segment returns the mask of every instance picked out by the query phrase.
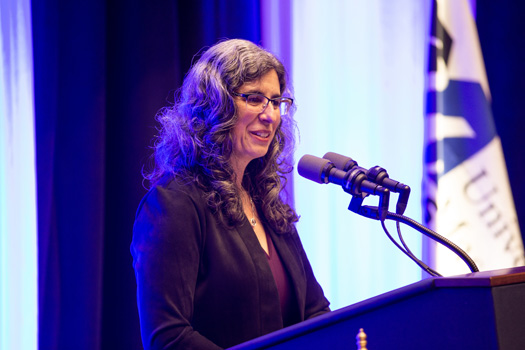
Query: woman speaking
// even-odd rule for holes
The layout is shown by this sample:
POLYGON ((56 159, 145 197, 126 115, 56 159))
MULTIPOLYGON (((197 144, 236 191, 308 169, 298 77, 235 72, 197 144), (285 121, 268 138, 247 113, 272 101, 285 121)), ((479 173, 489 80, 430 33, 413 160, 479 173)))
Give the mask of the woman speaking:
POLYGON ((291 172, 292 166, 288 162, 294 143, 293 100, 287 85, 285 68, 275 56, 253 43, 243 40, 227 40, 210 47, 190 69, 172 107, 163 109, 157 116, 161 126, 159 135, 155 142, 154 167, 146 176, 152 186, 138 207, 131 246, 137 285, 137 296, 142 338, 145 349, 217 349, 229 347, 327 312, 329 304, 315 278, 295 228, 298 217, 294 209, 284 203, 281 193, 286 183, 285 174, 291 172))

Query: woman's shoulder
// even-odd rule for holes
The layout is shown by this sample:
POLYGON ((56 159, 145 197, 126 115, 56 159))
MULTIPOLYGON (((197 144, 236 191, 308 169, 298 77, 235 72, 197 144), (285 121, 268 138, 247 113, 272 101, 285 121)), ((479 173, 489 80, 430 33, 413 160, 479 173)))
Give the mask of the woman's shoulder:
POLYGON ((190 196, 199 195, 203 193, 203 191, 196 183, 193 178, 187 177, 178 176, 167 174, 158 180, 150 190, 164 190, 173 192, 182 193, 186 194, 190 196))
POLYGON ((133 227, 132 253, 137 254, 154 248, 158 249, 174 249, 178 246, 203 241, 209 221, 209 212, 203 197, 198 195, 199 189, 194 183, 182 182, 174 178, 160 180, 148 191, 141 201, 137 210, 133 227))
POLYGON ((204 190, 199 187, 192 179, 178 177, 171 175, 165 175, 152 186, 142 199, 137 210, 137 214, 139 213, 144 205, 156 207, 160 209, 160 207, 181 207, 185 208, 189 205, 195 207, 202 207, 206 204, 203 201, 203 197, 204 190))

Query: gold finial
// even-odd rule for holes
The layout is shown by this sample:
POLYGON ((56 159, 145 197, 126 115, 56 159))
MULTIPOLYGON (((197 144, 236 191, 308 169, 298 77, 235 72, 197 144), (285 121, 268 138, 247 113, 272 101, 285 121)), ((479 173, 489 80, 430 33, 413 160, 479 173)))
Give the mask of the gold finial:
POLYGON ((367 350, 366 346, 367 344, 367 336, 363 330, 363 328, 360 328, 359 332, 356 337, 357 342, 356 342, 358 350, 367 350))

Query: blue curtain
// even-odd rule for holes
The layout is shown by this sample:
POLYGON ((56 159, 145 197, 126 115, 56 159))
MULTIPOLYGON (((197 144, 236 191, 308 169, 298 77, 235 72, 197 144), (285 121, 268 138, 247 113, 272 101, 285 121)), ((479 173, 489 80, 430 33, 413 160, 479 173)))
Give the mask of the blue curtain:
POLYGON ((525 243, 525 203, 522 199, 525 195, 525 182, 523 176, 525 169, 522 152, 525 148, 525 139, 522 134, 525 129, 525 120, 523 112, 525 108, 525 101, 522 96, 525 91, 525 48, 525 27, 522 20, 522 16, 525 11, 525 3, 510 0, 496 1, 478 0, 476 5, 478 33, 485 63, 487 76, 492 96, 492 109, 497 131, 501 139, 504 154, 522 236, 525 243))

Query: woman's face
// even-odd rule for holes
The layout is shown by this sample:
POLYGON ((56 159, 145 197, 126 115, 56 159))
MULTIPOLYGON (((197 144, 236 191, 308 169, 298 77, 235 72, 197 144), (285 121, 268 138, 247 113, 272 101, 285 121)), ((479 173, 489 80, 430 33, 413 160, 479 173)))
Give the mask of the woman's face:
MULTIPOLYGON (((255 111, 247 107, 246 99, 242 97, 235 97, 235 101, 237 105, 238 119, 233 131, 233 149, 232 160, 235 167, 245 168, 251 160, 264 156, 267 152, 270 144, 280 123, 280 113, 279 108, 274 108, 272 103, 268 103, 265 109, 261 112, 255 111)), ((269 98, 281 97, 278 77, 275 70, 271 70, 256 81, 244 83, 238 90, 237 93, 246 94, 256 93, 261 94, 269 98)))

